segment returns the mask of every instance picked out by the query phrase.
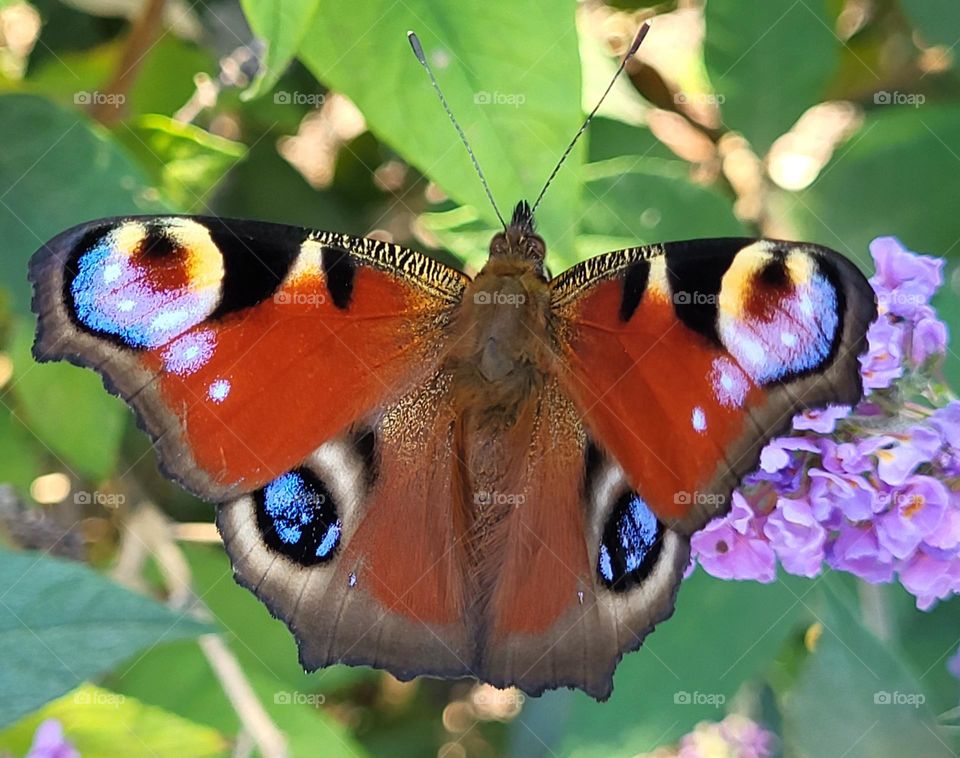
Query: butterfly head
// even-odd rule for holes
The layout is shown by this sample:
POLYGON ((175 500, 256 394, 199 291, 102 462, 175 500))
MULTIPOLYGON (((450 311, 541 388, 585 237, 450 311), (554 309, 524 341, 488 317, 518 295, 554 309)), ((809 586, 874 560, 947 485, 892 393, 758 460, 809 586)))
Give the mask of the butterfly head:
POLYGON ((511 221, 504 231, 496 234, 490 244, 490 258, 519 258, 537 264, 538 268, 542 270, 546 252, 546 247, 542 238, 536 234, 533 213, 529 204, 524 199, 515 207, 511 221))

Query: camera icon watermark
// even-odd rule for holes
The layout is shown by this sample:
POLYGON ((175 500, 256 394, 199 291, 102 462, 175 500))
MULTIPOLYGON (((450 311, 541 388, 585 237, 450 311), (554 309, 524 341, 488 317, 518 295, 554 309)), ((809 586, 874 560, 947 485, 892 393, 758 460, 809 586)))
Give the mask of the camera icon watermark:
POLYGON ((917 109, 926 103, 926 96, 921 93, 914 93, 895 91, 878 91, 874 93, 874 104, 879 105, 884 105, 911 106, 917 109))
POLYGON ((275 304, 306 307, 319 307, 323 305, 327 302, 326 296, 320 293, 310 292, 303 292, 279 291, 274 295, 273 300, 275 304))
POLYGON ((716 106, 720 106, 724 104, 726 100, 724 95, 716 93, 689 93, 679 92, 674 94, 673 99, 675 105, 682 106, 687 105, 716 106))
POLYGON ((117 108, 122 107, 126 101, 126 96, 121 93, 106 93, 98 91, 76 91, 73 96, 73 101, 75 105, 88 107, 93 106, 107 106, 117 108))
POLYGON ((708 306, 714 306, 718 304, 719 300, 719 295, 715 293, 697 291, 683 290, 673 293, 673 298, 674 304, 681 305, 708 306))
POLYGON ((526 498, 523 493, 509 493, 487 490, 479 490, 474 493, 474 504, 480 506, 504 505, 517 507, 521 505, 525 502, 526 498))
POLYGON ((715 508, 726 503, 726 497, 721 494, 711 492, 689 491, 678 491, 674 493, 674 503, 678 505, 691 505, 706 506, 710 508, 715 508))
POLYGON ((116 509, 122 506, 126 503, 126 495, 122 493, 110 493, 95 491, 87 491, 82 490, 74 492, 73 498, 74 504, 82 506, 95 505, 110 509, 116 509))
POLYGON ((326 95, 322 93, 311 92, 289 91, 282 90, 274 92, 273 100, 275 105, 290 105, 314 107, 315 108, 322 106, 326 100, 326 95))
POLYGON ((926 703, 926 696, 922 693, 906 693, 898 691, 875 691, 873 698, 874 705, 887 706, 905 706, 917 709, 926 703))
POLYGON ((675 691, 673 698, 674 705, 705 705, 717 708, 722 707, 726 702, 726 695, 722 693, 706 693, 698 691, 675 691))
POLYGON ((275 705, 306 705, 316 707, 323 705, 325 702, 325 695, 318 693, 308 693, 297 691, 280 690, 275 692, 273 700, 275 705))
POLYGON ((527 97, 522 93, 505 93, 497 91, 479 91, 474 94, 474 103, 478 105, 510 106, 515 107, 520 107, 524 105, 527 97))
POLYGON ((526 295, 522 293, 506 293, 498 291, 480 291, 474 294, 474 302, 478 305, 503 305, 515 307, 520 307, 526 303, 526 295))
POLYGON ((103 690, 85 687, 74 693, 72 699, 75 705, 90 705, 117 708, 121 706, 126 700, 125 696, 121 694, 103 690))

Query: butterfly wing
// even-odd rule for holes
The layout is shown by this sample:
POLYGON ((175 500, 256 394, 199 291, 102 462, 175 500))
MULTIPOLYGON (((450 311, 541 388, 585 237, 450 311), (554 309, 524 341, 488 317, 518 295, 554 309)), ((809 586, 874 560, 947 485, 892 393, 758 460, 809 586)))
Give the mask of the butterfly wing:
POLYGON ((471 653, 463 623, 464 594, 455 545, 457 488, 450 446, 454 415, 448 397, 449 380, 436 367, 467 280, 463 275, 417 253, 381 242, 270 224, 203 218, 111 218, 66 231, 39 251, 30 265, 40 329, 34 352, 41 361, 62 358, 99 370, 106 383, 134 407, 139 421, 155 441, 163 469, 199 496, 220 503, 217 521, 237 578, 291 626, 310 670, 336 661, 377 665, 406 678, 423 673, 453 676, 466 672, 471 653))
POLYGON ((277 617, 287 622, 299 643, 301 662, 308 671, 334 663, 363 664, 384 668, 404 680, 420 675, 455 677, 475 674, 474 647, 465 622, 469 599, 465 590, 461 544, 463 525, 455 456, 451 454, 456 417, 448 394, 449 378, 438 372, 388 407, 376 409, 353 425, 349 432, 322 445, 299 466, 260 489, 218 509, 218 525, 239 582, 257 594, 277 617))
POLYGON ((689 534, 727 509, 732 489, 757 463, 760 450, 801 408, 857 401, 861 392, 857 360, 875 310, 873 294, 863 276, 846 259, 824 248, 790 243, 731 239, 680 243, 616 252, 583 262, 551 281, 558 372, 541 397, 524 481, 509 486, 531 495, 511 516, 490 613, 492 630, 484 653, 484 676, 495 683, 516 684, 532 694, 555 686, 575 686, 602 700, 610 694, 614 669, 622 654, 639 647, 647 633, 673 612, 675 595, 689 558, 689 534))
POLYGON ((730 493, 742 476, 755 468, 764 443, 787 428, 793 415, 802 409, 833 403, 854 404, 862 394, 857 359, 865 346, 865 333, 876 312, 873 292, 862 274, 844 256, 819 246, 766 240, 718 239, 630 249, 594 258, 572 268, 552 281, 552 299, 564 368, 561 382, 580 412, 591 435, 622 468, 633 487, 653 512, 673 529, 689 534, 729 507, 730 493))
POLYGON ((666 528, 637 500, 621 469, 589 439, 574 405, 553 376, 537 399, 531 441, 516 481, 505 485, 525 496, 498 527, 504 532, 495 570, 496 580, 486 614, 489 629, 483 639, 482 678, 500 686, 514 685, 533 695, 561 686, 576 687, 601 700, 611 695, 613 672, 623 653, 637 649, 655 626, 672 614, 676 592, 689 557, 689 538, 666 528))
POLYGON ((34 308, 40 318, 35 353, 39 360, 65 359, 100 371, 107 386, 128 401, 154 441, 163 470, 202 498, 220 503, 256 489, 298 465, 323 442, 335 437, 363 414, 402 394, 431 371, 443 346, 444 330, 462 294, 466 277, 429 258, 383 242, 266 223, 183 217, 106 219, 71 229, 49 242, 32 258, 30 275, 35 287, 34 308))

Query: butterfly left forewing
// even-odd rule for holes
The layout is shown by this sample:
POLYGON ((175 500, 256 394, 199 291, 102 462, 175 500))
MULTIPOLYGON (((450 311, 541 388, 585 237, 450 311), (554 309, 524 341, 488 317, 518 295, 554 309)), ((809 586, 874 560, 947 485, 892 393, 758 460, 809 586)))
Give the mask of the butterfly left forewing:
POLYGON ((164 471, 206 500, 224 501, 259 487, 299 463, 321 443, 344 430, 361 415, 400 395, 431 371, 444 342, 444 329, 457 305, 466 281, 461 274, 417 253, 383 242, 274 224, 195 217, 138 217, 98 220, 67 231, 45 245, 30 262, 39 324, 35 353, 40 360, 67 359, 99 371, 108 387, 132 404, 140 423, 153 439, 164 471))
POLYGON ((622 251, 595 258, 570 269, 552 282, 558 338, 564 359, 563 381, 594 438, 617 462, 648 505, 670 527, 689 534, 729 507, 729 494, 742 476, 755 468, 763 444, 788 426, 792 416, 802 408, 854 402, 862 395, 857 360, 865 345, 865 333, 876 312, 872 290, 855 266, 834 251, 812 245, 763 240, 725 239, 677 243, 622 251))

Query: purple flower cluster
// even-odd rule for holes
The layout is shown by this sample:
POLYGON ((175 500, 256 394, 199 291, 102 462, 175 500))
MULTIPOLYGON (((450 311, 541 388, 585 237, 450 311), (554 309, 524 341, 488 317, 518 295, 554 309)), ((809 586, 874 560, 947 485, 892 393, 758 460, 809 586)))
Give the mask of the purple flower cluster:
POLYGON ((35 733, 32 745, 24 758, 80 758, 80 754, 65 737, 61 723, 55 719, 48 719, 40 724, 35 733))
POLYGON ((724 579, 775 580, 778 562, 788 573, 810 577, 821 573, 824 563, 873 583, 898 581, 916 597, 918 607, 926 610, 945 597, 960 592, 960 404, 938 376, 947 343, 947 329, 928 302, 942 283, 942 260, 907 252, 894 238, 880 238, 870 245, 877 272, 870 282, 877 293, 879 316, 868 332, 868 351, 860 360, 866 398, 854 409, 836 406, 797 415, 793 422, 794 436, 775 439, 762 451, 760 467, 734 494, 731 511, 692 537, 693 556, 708 573, 724 579))
POLYGON ((661 748, 652 753, 647 754, 648 758, 713 758, 717 756, 728 756, 740 758, 768 758, 776 753, 777 737, 749 718, 733 713, 719 722, 702 722, 696 725, 693 731, 683 737, 675 748, 661 748))

